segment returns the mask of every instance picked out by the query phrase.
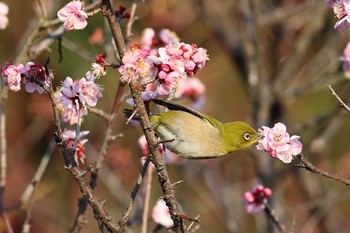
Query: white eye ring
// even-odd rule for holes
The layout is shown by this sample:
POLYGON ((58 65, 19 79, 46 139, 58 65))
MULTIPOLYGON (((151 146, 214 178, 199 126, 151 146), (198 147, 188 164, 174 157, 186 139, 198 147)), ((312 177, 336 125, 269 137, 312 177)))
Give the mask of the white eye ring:
POLYGON ((243 136, 246 141, 249 141, 251 137, 252 136, 248 133, 245 133, 243 136))

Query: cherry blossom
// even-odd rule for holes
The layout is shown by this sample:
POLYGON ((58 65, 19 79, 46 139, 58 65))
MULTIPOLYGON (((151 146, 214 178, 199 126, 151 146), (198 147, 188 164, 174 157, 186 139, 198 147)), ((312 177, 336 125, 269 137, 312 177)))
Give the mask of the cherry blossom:
POLYGON ((15 92, 18 92, 21 88, 20 86, 21 76, 24 72, 25 71, 24 67, 25 68, 23 64, 21 64, 17 66, 13 64, 6 64, 2 69, 2 74, 5 85, 9 87, 9 89, 15 92))
POLYGON ((49 85, 49 80, 45 70, 44 66, 43 66, 39 64, 35 64, 32 62, 28 62, 25 66, 23 75, 24 77, 23 81, 24 83, 26 92, 31 93, 35 92, 33 91, 38 91, 39 94, 42 94, 45 90, 37 83, 41 81, 42 85, 49 85))
POLYGON ((87 114, 86 105, 91 106, 95 106, 99 98, 102 97, 101 88, 92 81, 95 79, 91 71, 86 73, 87 77, 76 81, 69 77, 64 80, 58 94, 56 94, 56 100, 59 106, 60 112, 61 110, 63 120, 72 124, 77 123, 79 118, 87 114))
POLYGON ((106 61, 105 63, 106 54, 98 54, 95 59, 95 63, 93 63, 92 62, 91 67, 92 65, 91 70, 96 77, 99 78, 100 76, 104 76, 106 73, 106 61))
POLYGON ((350 9, 350 0, 335 0, 332 6, 333 6, 333 10, 336 16, 339 20, 336 23, 334 27, 335 29, 340 30, 349 29, 350 27, 350 15, 349 17, 350 9))
POLYGON ((9 20, 7 16, 8 12, 9 12, 9 8, 8 5, 2 2, 0 2, 0 29, 2 30, 6 28, 8 24, 9 20))
POLYGON ((156 204, 153 208, 152 213, 152 217, 153 221, 167 228, 169 228, 173 226, 174 224, 170 214, 169 209, 163 199, 159 199, 156 204))
POLYGON ((269 188, 265 188, 264 186, 259 184, 259 185, 254 186, 251 190, 251 191, 245 193, 244 197, 244 203, 247 213, 253 214, 257 214, 261 212, 265 209, 268 199, 272 194, 272 192, 269 188))
MULTIPOLYGON (((174 162, 177 162, 178 158, 175 154, 167 149, 162 145, 160 144, 158 148, 161 153, 164 153, 165 157, 165 162, 168 164, 170 164, 174 162)), ((147 157, 149 154, 149 149, 147 141, 144 134, 138 139, 138 144, 141 149, 143 158, 144 157, 147 157)))
POLYGON ((119 68, 119 71, 121 75, 121 80, 126 83, 130 83, 130 82, 138 80, 140 78, 145 78, 149 76, 150 74, 150 65, 147 61, 142 55, 142 51, 139 49, 133 49, 135 50, 127 51, 125 54, 122 59, 123 66, 122 64, 119 68))
POLYGON ((273 158, 277 158, 281 160, 281 161, 285 163, 289 163, 293 160, 293 156, 298 155, 302 150, 302 145, 299 139, 300 137, 296 135, 290 136, 286 130, 286 126, 282 123, 276 123, 273 128, 270 128, 265 126, 261 127, 264 129, 259 134, 263 137, 259 141, 257 148, 259 150, 264 150, 270 153, 273 158))
POLYGON ((178 36, 175 32, 165 28, 166 29, 161 29, 159 33, 159 37, 161 41, 165 44, 168 44, 172 42, 180 42, 180 40, 178 36))
MULTIPOLYGON (((88 132, 90 131, 81 131, 79 134, 78 142, 76 146, 75 158, 76 162, 81 161, 79 162, 84 163, 85 157, 86 157, 84 153, 85 149, 85 148, 84 144, 89 140, 87 139, 82 139, 82 140, 80 139, 90 133, 88 132)), ((76 131, 69 130, 65 130, 62 135, 63 138, 67 144, 67 145, 71 149, 74 144, 75 139, 76 135, 76 131)))
POLYGON ((197 109, 195 110, 200 110, 204 102, 205 85, 199 79, 195 77, 191 77, 191 78, 186 77, 186 78, 181 79, 178 85, 177 92, 176 90, 175 98, 185 97, 189 98, 192 102, 192 108, 197 109))
POLYGON ((73 93, 75 93, 78 95, 80 103, 83 105, 88 105, 93 107, 97 105, 98 98, 102 97, 102 95, 100 91, 100 88, 92 81, 88 81, 84 78, 83 78, 78 81, 75 82, 73 88, 73 93))
POLYGON ((57 12, 57 15, 60 20, 65 23, 63 25, 66 30, 78 30, 83 29, 87 26, 87 22, 86 20, 88 17, 86 13, 82 10, 83 8, 83 3, 80 1, 72 1, 67 4, 57 12))

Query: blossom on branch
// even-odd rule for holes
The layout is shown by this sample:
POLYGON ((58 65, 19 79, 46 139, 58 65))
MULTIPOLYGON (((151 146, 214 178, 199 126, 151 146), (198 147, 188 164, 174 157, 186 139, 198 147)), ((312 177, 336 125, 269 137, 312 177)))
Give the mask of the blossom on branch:
POLYGON ((17 92, 21 89, 20 82, 22 78, 21 77, 21 76, 25 71, 23 63, 17 66, 13 64, 9 63, 2 67, 2 76, 6 86, 10 88, 9 89, 15 92, 17 92))
POLYGON ((155 222, 167 228, 169 228, 173 226, 174 224, 173 220, 171 218, 170 214, 169 209, 164 200, 163 199, 159 199, 156 204, 153 208, 152 213, 152 218, 154 221, 155 222))
MULTIPOLYGON (((335 29, 337 30, 341 30, 350 29, 350 0, 334 0, 334 2, 332 6, 335 15, 338 20, 334 26, 335 29)), ((331 1, 327 1, 328 6, 330 2, 331 1)))
POLYGON ((87 114, 86 106, 90 106, 92 107, 96 106, 98 99, 102 96, 101 89, 98 85, 94 83, 95 78, 91 72, 87 72, 86 78, 82 78, 79 80, 73 81, 73 79, 67 76, 58 92, 56 95, 56 100, 58 104, 63 117, 63 120, 72 124, 77 123, 79 118, 87 114))
POLYGON ((199 48, 195 45, 191 45, 183 43, 170 43, 164 47, 158 49, 158 56, 152 55, 147 57, 149 61, 153 67, 157 68, 156 79, 156 83, 158 87, 157 91, 159 95, 166 96, 170 95, 172 91, 177 89, 177 87, 179 80, 185 77, 191 77, 203 68, 207 59, 208 61, 208 56, 205 49, 199 48))
MULTIPOLYGON (((89 140, 87 139, 82 139, 82 140, 80 139, 90 133, 88 132, 90 131, 81 131, 79 134, 78 142, 77 143, 75 153, 75 161, 78 163, 79 160, 83 164, 86 156, 84 155, 85 148, 84 144, 89 140)), ((68 147, 71 148, 73 147, 76 135, 76 131, 70 130, 65 130, 62 135, 63 138, 67 144, 68 147)))
POLYGON ((273 128, 270 128, 265 126, 261 127, 264 129, 260 131, 261 138, 257 147, 258 150, 264 150, 270 153, 273 158, 277 158, 285 163, 289 163, 293 160, 294 156, 299 154, 302 150, 302 145, 299 139, 300 137, 296 135, 290 136, 286 130, 286 126, 282 123, 276 123, 273 128))
POLYGON ((121 80, 125 83, 130 83, 130 82, 138 80, 140 78, 146 78, 150 75, 151 71, 151 69, 150 65, 147 61, 142 55, 142 51, 139 49, 133 49, 135 50, 128 51, 125 53, 122 59, 122 64, 119 68, 119 71, 121 75, 121 80))
POLYGON ((33 91, 38 91, 39 94, 42 94, 44 91, 43 87, 40 86, 43 85, 49 86, 49 79, 46 73, 45 67, 39 64, 35 64, 32 62, 28 62, 25 66, 23 75, 24 77, 23 81, 24 83, 26 92, 31 93, 35 92, 33 91))
POLYGON ((245 208, 247 213, 253 214, 257 214, 261 212, 265 209, 269 197, 271 196, 272 192, 269 188, 266 188, 262 185, 255 185, 251 190, 251 191, 245 193, 244 197, 244 202, 245 208))
POLYGON ((87 21, 86 19, 88 18, 87 14, 83 10, 83 5, 81 1, 72 1, 67 4, 57 12, 57 15, 60 20, 65 23, 63 25, 66 30, 79 30, 84 29, 87 25, 87 21))

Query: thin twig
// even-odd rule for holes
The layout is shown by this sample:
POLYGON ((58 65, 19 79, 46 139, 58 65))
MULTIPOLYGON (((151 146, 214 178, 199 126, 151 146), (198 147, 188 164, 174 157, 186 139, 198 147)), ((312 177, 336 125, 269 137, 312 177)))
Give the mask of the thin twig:
POLYGON ((133 206, 139 189, 141 185, 143 178, 148 167, 150 161, 147 157, 142 167, 141 168, 139 176, 137 181, 134 187, 129 200, 128 205, 122 217, 119 221, 120 223, 121 221, 121 225, 126 224, 126 223, 128 220, 132 211, 133 206))
POLYGON ((350 185, 350 180, 347 179, 336 174, 331 173, 324 171, 310 163, 309 161, 305 159, 304 155, 302 153, 297 156, 297 158, 303 163, 301 164, 297 164, 294 166, 301 168, 303 168, 309 171, 314 173, 340 182, 346 185, 350 185))
POLYGON ((112 115, 111 115, 100 109, 93 107, 87 106, 88 111, 95 114, 96 115, 103 118, 104 119, 108 122, 112 120, 112 115))
POLYGON ((152 166, 148 169, 147 174, 146 193, 144 202, 144 206, 142 218, 142 233, 147 233, 148 214, 150 203, 151 192, 152 182, 153 173, 154 167, 152 166))
POLYGON ((274 212, 269 206, 265 204, 265 206, 264 211, 268 218, 272 220, 272 221, 281 233, 282 233, 286 232, 285 227, 283 224, 281 224, 277 218, 277 217, 274 213, 274 212))
POLYGON ((12 233, 14 232, 11 225, 6 212, 6 207, 4 201, 4 195, 6 183, 7 158, 6 147, 7 149, 6 134, 6 118, 4 108, 5 107, 1 106, 0 111, 0 154, 0 163, 1 161, 0 167, 1 171, 0 172, 0 211, 5 223, 8 233, 12 233))
POLYGON ((350 112, 350 108, 347 104, 346 105, 343 101, 337 94, 332 87, 331 84, 326 84, 327 88, 328 87, 332 94, 339 102, 342 107, 347 111, 350 112))
POLYGON ((20 204, 21 206, 28 202, 29 201, 30 203, 27 211, 26 212, 26 217, 22 227, 22 233, 29 233, 30 231, 30 225, 29 223, 31 215, 31 211, 33 206, 34 200, 34 193, 44 173, 51 158, 53 151, 55 147, 55 142, 52 140, 49 145, 37 169, 35 174, 30 183, 25 190, 20 200, 20 204))
POLYGON ((137 17, 135 17, 135 13, 136 11, 137 5, 136 1, 133 1, 131 8, 130 15, 130 17, 126 26, 126 35, 127 41, 131 41, 129 40, 131 39, 133 35, 132 30, 133 23, 134 23, 136 19, 137 21, 137 17))

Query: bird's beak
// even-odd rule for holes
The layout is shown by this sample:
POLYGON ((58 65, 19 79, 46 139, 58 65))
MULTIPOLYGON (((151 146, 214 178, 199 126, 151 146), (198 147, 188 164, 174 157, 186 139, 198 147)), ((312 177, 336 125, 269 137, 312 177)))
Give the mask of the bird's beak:
POLYGON ((258 141, 264 138, 260 133, 256 133, 258 134, 254 136, 254 139, 258 141))

